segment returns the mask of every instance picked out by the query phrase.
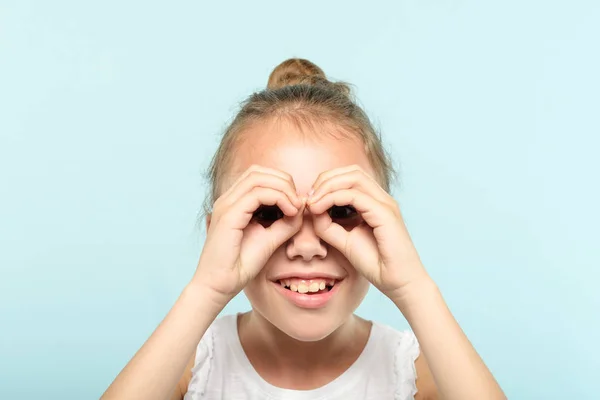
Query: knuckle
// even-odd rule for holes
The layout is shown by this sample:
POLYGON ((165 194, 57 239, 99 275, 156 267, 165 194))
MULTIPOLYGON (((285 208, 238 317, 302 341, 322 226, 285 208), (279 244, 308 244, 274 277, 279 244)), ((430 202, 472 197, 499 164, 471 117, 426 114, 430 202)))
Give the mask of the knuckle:
POLYGON ((222 218, 222 214, 216 210, 213 210, 213 212, 211 215, 211 224, 209 224, 213 227, 217 225, 221 219, 222 218))
POLYGON ((215 204, 215 207, 213 207, 212 219, 214 223, 215 222, 218 221, 223 215, 225 211, 224 207, 222 205, 218 207, 215 204))
POLYGON ((281 177, 277 177, 276 182, 277 182, 277 186, 283 190, 290 190, 295 187, 293 180, 291 177, 286 176, 285 178, 281 177))
POLYGON ((286 172, 282 171, 287 180, 293 184, 293 179, 292 175, 286 172))
POLYGON ((352 204, 356 203, 358 194, 354 191, 348 191, 348 196, 349 200, 352 204))
POLYGON ((219 222, 226 225, 230 225, 232 223, 236 221, 236 219, 230 209, 229 211, 220 216, 220 217, 218 221, 219 222))
POLYGON ((289 200, 286 194, 285 194, 281 192, 277 191, 272 194, 273 197, 272 197, 275 202, 280 203, 283 201, 285 201, 289 202, 289 200))
POLYGON ((262 188, 258 186, 254 186, 250 191, 250 194, 255 197, 260 197, 260 196, 263 192, 263 188, 262 188))
POLYGON ((253 164, 246 170, 249 172, 256 171, 260 169, 261 167, 257 164, 253 164))
POLYGON ((295 183, 292 176, 289 174, 284 172, 284 176, 279 178, 283 179, 282 180, 282 184, 284 181, 286 185, 291 188, 295 188, 295 183))
POLYGON ((354 177, 357 178, 361 177, 361 176, 365 175, 364 171, 358 167, 358 169, 353 169, 350 174, 354 177))
POLYGON ((248 179, 251 180, 255 180, 262 174, 257 170, 251 170, 253 171, 249 171, 248 175, 248 179))
POLYGON ((213 213, 218 213, 218 212, 222 207, 224 200, 222 196, 221 196, 214 202, 213 207, 213 213))
POLYGON ((322 172, 320 173, 319 173, 315 181, 315 184, 320 184, 323 179, 325 175, 323 175, 327 172, 322 172))
POLYGON ((389 202, 389 201, 384 203, 385 208, 387 209, 390 214, 397 217, 400 213, 398 205, 394 202, 389 202))
POLYGON ((273 202, 274 196, 277 196, 281 193, 272 189, 257 186, 252 189, 251 193, 254 198, 258 200, 259 203, 268 205, 273 202))
POLYGON ((239 175, 238 180, 238 181, 242 181, 248 178, 248 177, 252 172, 256 170, 255 166, 253 165, 249 167, 239 175))

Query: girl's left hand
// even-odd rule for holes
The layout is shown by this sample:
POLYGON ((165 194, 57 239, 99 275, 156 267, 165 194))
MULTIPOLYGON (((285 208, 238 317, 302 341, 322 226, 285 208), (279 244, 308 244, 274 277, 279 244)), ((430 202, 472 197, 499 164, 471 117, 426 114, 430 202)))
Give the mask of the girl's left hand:
POLYGON ((406 289, 413 283, 428 277, 405 225, 399 208, 395 200, 370 176, 358 166, 351 166, 331 170, 320 174, 313 186, 313 193, 307 200, 307 205, 314 218, 314 228, 318 236, 341 252, 355 268, 382 292, 394 301, 401 299, 406 289), (358 214, 356 218, 362 219, 348 226, 343 223, 336 223, 327 211, 335 206, 352 206, 358 214))

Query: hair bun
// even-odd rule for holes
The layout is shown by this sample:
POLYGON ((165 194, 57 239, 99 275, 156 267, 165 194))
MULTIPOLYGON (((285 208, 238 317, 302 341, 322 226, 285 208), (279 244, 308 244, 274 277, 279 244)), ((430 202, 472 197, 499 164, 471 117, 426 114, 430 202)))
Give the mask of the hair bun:
POLYGON ((320 83, 326 83, 327 79, 322 69, 313 63, 305 59, 295 58, 291 58, 278 65, 270 74, 267 86, 268 89, 276 89, 288 86, 300 84, 316 85, 320 83))
POLYGON ((299 58, 291 58, 279 64, 271 73, 268 80, 267 89, 277 89, 294 85, 303 85, 324 86, 339 93, 350 96, 351 90, 348 84, 341 82, 332 82, 328 80, 322 69, 315 64, 308 60, 299 58))

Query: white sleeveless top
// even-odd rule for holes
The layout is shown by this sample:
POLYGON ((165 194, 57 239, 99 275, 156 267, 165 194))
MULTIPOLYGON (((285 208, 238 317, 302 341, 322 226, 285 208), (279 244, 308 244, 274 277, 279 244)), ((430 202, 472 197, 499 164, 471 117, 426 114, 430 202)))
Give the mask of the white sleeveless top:
POLYGON ((338 377, 324 386, 311 390, 294 390, 279 388, 268 383, 257 373, 246 356, 239 339, 237 328, 237 315, 229 315, 216 319, 206 332, 198 345, 191 379, 184 400, 216 399, 307 400, 319 400, 342 399, 346 400, 385 399, 404 400, 413 399, 416 392, 416 373, 414 362, 419 354, 419 345, 413 333, 409 331, 398 331, 390 327, 374 322, 366 346, 356 361, 338 377))

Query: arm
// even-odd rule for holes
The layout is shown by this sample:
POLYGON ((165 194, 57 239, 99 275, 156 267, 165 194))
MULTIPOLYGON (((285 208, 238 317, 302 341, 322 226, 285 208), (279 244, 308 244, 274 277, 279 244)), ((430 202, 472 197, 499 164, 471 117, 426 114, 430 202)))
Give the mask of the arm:
POLYGON ((414 363, 417 377, 416 384, 417 392, 414 398, 416 400, 439 400, 438 390, 425 357, 421 352, 414 363))
POLYGON ((304 204, 298 197, 291 176, 280 171, 253 165, 223 194, 215 202, 212 213, 207 220, 207 235, 198 266, 190 284, 186 287, 171 310, 152 335, 120 373, 104 394, 101 399, 127 399, 162 400, 170 398, 180 398, 182 393, 181 383, 185 384, 184 368, 207 329, 227 303, 245 287, 247 283, 257 275, 277 248, 301 228, 303 214, 300 209, 304 204), (262 205, 277 205, 287 217, 274 222, 268 229, 253 223, 255 211, 262 205), (179 380, 180 390, 176 389, 179 380))
POLYGON ((428 372, 429 369, 441 398, 446 400, 485 399, 506 399, 506 397, 490 372, 467 338, 447 307, 438 288, 430 278, 424 278, 419 284, 415 284, 410 291, 404 292, 403 298, 392 298, 392 300, 408 320, 419 342, 422 352, 426 359, 421 362, 421 370, 425 371, 425 380, 419 385, 426 389, 425 398, 437 398, 433 393, 432 387, 428 372))
POLYGON ((198 285, 189 284, 184 290, 168 314, 151 336, 119 374, 103 395, 101 399, 125 399, 164 400, 172 396, 188 362, 192 356, 198 343, 206 331, 223 307, 209 296, 209 291, 198 285))
POLYGON ((182 376, 181 377, 176 387, 171 396, 170 400, 183 400, 192 377, 192 369, 195 367, 196 351, 195 350, 187 365, 182 376))
POLYGON ((371 169, 367 172, 357 165, 326 171, 320 175, 313 186, 313 191, 307 202, 309 209, 314 215, 314 227, 320 237, 343 253, 356 269, 360 272, 383 293, 391 299, 405 316, 413 329, 429 366, 441 398, 448 400, 486 400, 505 399, 503 392, 450 313, 437 287, 427 274, 409 234, 397 202, 378 183, 371 169), (351 205, 364 221, 349 231, 333 221, 326 211, 334 205, 340 206, 351 205))

